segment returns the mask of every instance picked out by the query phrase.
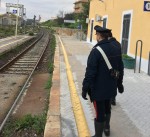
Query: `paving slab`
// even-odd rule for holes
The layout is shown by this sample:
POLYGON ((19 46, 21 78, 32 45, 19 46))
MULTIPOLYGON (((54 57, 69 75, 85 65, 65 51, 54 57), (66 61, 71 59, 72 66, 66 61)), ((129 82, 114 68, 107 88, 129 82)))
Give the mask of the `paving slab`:
POLYGON ((49 104, 49 106, 47 116, 47 120, 44 133, 44 137, 61 137, 61 131, 60 114, 60 71, 59 50, 58 44, 57 43, 54 59, 54 66, 55 68, 53 72, 52 85, 50 93, 49 104))
MULTIPOLYGON (((125 69, 125 75, 124 80, 125 92, 122 94, 118 94, 117 99, 117 106, 112 106, 111 130, 111 137, 150 137, 150 129, 149 131, 150 123, 150 112, 150 105, 150 77, 144 73, 138 74, 134 74, 133 70, 131 70, 125 69)), ((73 74, 74 78, 74 80, 78 94, 82 103, 90 131, 91 135, 95 134, 94 133, 94 129, 93 122, 95 115, 94 108, 93 110, 93 105, 88 101, 83 100, 81 97, 82 82, 84 77, 87 59, 91 49, 93 46, 85 41, 80 41, 70 36, 61 36, 61 38, 66 49, 73 74)))

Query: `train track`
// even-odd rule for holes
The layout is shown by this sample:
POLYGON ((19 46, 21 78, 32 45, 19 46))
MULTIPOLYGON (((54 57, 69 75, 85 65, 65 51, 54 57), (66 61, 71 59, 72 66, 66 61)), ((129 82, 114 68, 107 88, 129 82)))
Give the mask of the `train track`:
POLYGON ((21 86, 19 87, 22 87, 18 92, 10 92, 13 94, 18 94, 16 95, 12 95, 15 96, 14 99, 10 96, 12 96, 9 91, 9 86, 10 85, 6 85, 7 87, 1 88, 3 85, 0 84, 0 96, 5 96, 2 101, 0 98, 0 109, 4 108, 4 105, 1 105, 6 103, 10 104, 12 104, 8 102, 12 102, 14 104, 7 110, 5 107, 5 111, 9 111, 8 112, 4 117, 5 117, 2 121, 0 127, 0 132, 1 132, 7 120, 10 116, 15 107, 19 100, 21 96, 25 90, 32 76, 32 75, 37 67, 37 66, 41 59, 49 43, 49 34, 48 32, 44 32, 39 38, 21 53, 10 61, 0 69, 0 75, 2 79, 0 79, 0 80, 4 79, 6 80, 1 82, 1 80, 0 83, 10 80, 11 82, 17 85, 17 81, 23 80, 25 82, 21 82, 21 86), (10 94, 7 98, 5 97, 9 94, 10 94), (10 79, 14 78, 13 80, 10 79), (22 79, 21 78, 22 76, 22 79), (23 86, 22 85, 23 83, 23 86))

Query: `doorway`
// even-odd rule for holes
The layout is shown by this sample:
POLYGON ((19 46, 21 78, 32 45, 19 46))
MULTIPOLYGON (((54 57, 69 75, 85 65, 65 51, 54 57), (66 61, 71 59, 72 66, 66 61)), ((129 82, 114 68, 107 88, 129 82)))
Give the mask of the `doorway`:
POLYGON ((90 38, 90 42, 92 42, 93 34, 93 28, 94 20, 92 20, 91 23, 91 29, 90 38))
POLYGON ((106 28, 107 26, 107 18, 103 18, 103 27, 106 28))
POLYGON ((123 54, 127 54, 129 41, 129 34, 130 28, 131 14, 125 14, 123 17, 123 23, 122 38, 121 44, 122 46, 122 52, 123 54))

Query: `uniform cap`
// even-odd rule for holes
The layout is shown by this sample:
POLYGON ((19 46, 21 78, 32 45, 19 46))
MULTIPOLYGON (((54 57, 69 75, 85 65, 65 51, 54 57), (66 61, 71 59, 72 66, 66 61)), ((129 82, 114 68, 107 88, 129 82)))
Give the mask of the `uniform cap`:
POLYGON ((93 28, 97 31, 95 32, 103 33, 107 33, 111 32, 111 30, 97 25, 93 28))

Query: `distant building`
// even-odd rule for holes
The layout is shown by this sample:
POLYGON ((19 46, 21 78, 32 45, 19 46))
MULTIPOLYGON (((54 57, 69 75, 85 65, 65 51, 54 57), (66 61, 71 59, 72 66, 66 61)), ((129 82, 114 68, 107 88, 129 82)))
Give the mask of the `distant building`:
POLYGON ((73 4, 75 4, 74 8, 74 12, 77 13, 81 13, 83 9, 83 4, 88 2, 88 0, 78 0, 73 4))
POLYGON ((35 20, 34 22, 34 19, 27 19, 25 22, 26 25, 29 26, 35 26, 33 25, 37 26, 39 24, 39 20, 35 20))
POLYGON ((32 19, 27 19, 26 21, 26 25, 30 25, 29 26, 33 25, 34 20, 32 19))
POLYGON ((56 17, 51 17, 50 21, 51 20, 54 20, 58 18, 56 17))
MULTIPOLYGON (((16 15, 12 14, 6 14, 8 13, 0 15, 0 25, 5 26, 10 26, 8 25, 12 26, 10 25, 16 25, 16 15)), ((18 24, 20 27, 22 20, 19 16, 18 20, 18 24)))

